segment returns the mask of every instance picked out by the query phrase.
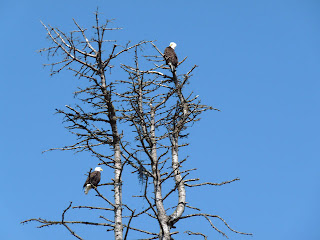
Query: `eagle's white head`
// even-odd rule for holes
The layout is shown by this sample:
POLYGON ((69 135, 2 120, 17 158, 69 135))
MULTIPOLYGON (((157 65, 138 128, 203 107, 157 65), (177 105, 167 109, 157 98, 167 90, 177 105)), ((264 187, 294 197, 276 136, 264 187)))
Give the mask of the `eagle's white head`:
POLYGON ((178 45, 174 42, 171 42, 169 46, 173 49, 176 49, 174 48, 178 45))
POLYGON ((102 171, 104 170, 100 167, 96 167, 94 171, 102 171))

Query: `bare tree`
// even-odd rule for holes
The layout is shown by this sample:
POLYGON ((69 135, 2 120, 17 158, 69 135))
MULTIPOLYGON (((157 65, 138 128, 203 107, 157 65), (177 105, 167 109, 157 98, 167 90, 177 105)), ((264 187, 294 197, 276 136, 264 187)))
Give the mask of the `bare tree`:
MULTIPOLYGON (((89 40, 86 34, 87 30, 79 26, 77 22, 74 20, 77 30, 73 31, 68 35, 56 28, 49 26, 43 25, 47 31, 48 37, 54 46, 40 50, 40 52, 47 52, 49 57, 58 60, 47 65, 51 67, 51 75, 56 74, 65 69, 72 71, 77 78, 88 80, 89 86, 75 92, 75 96, 81 100, 82 105, 78 105, 74 107, 66 105, 66 110, 57 110, 57 112, 63 115, 69 131, 77 136, 78 141, 74 144, 60 148, 50 149, 51 150, 74 150, 78 152, 84 151, 88 151, 100 160, 101 164, 114 169, 114 175, 113 182, 108 184, 113 186, 114 194, 114 201, 112 202, 105 197, 96 189, 98 196, 105 200, 111 209, 107 210, 114 212, 114 220, 109 223, 103 225, 110 227, 114 230, 115 239, 123 239, 122 206, 122 185, 121 177, 123 166, 121 158, 120 135, 118 131, 118 121, 116 115, 116 109, 113 103, 112 97, 113 93, 113 82, 107 79, 108 71, 112 69, 112 63, 118 57, 133 48, 143 44, 146 42, 141 42, 132 46, 127 45, 123 47, 119 46, 115 41, 104 39, 106 32, 120 29, 109 27, 111 21, 107 20, 103 25, 99 23, 98 13, 96 13, 96 25, 93 26, 94 32, 94 36, 89 40), (109 145, 113 151, 112 155, 106 155, 105 153, 109 145), (105 52, 105 45, 110 44, 111 48, 109 52, 105 52)), ((67 226, 63 214, 61 225, 67 226)), ((99 225, 98 223, 86 223, 83 224, 99 225)), ((45 225, 58 224, 49 222, 45 225)), ((70 205, 65 211, 72 207, 70 205)))
MULTIPOLYGON (((114 231, 115 240, 128 239, 129 230, 139 232, 149 236, 142 239, 158 239, 169 240, 180 231, 172 231, 178 221, 195 217, 201 217, 208 221, 211 227, 226 237, 228 236, 213 224, 212 219, 217 219, 223 222, 229 230, 240 234, 251 235, 233 230, 221 216, 204 213, 198 208, 189 205, 186 200, 187 188, 198 187, 206 185, 218 186, 240 180, 238 178, 220 183, 195 183, 199 178, 188 178, 192 169, 183 169, 183 164, 188 158, 181 158, 179 153, 181 148, 187 146, 188 129, 196 122, 200 120, 199 116, 204 111, 217 109, 202 104, 199 97, 190 92, 185 96, 186 87, 196 65, 184 74, 178 75, 165 65, 164 56, 154 43, 149 41, 142 41, 136 44, 121 46, 114 40, 105 40, 105 36, 108 31, 119 30, 109 26, 111 21, 107 20, 103 25, 99 23, 98 13, 96 13, 96 23, 94 27, 94 36, 89 40, 87 36, 88 29, 81 28, 75 20, 76 30, 67 35, 58 29, 43 24, 53 45, 39 52, 47 52, 49 57, 59 59, 47 65, 51 66, 51 74, 55 74, 65 69, 72 71, 76 77, 87 81, 87 86, 74 93, 81 103, 73 107, 67 105, 65 110, 56 110, 64 117, 67 124, 66 128, 73 134, 77 136, 78 141, 71 145, 60 148, 54 148, 49 150, 72 150, 77 152, 88 151, 105 166, 113 169, 114 173, 112 182, 99 185, 113 187, 114 195, 114 200, 107 199, 101 191, 94 187, 98 197, 105 201, 107 207, 87 206, 72 206, 72 201, 63 212, 61 220, 57 221, 51 221, 40 218, 27 220, 22 223, 34 221, 40 223, 39 227, 58 225, 63 225, 76 239, 83 239, 69 225, 89 225, 106 227, 110 231, 114 231), (139 176, 144 189, 142 194, 133 196, 144 199, 148 203, 148 207, 138 211, 122 201, 122 193, 123 189, 122 175, 129 173, 123 169, 127 165, 131 166, 139 176), (65 215, 71 208, 76 209, 87 209, 108 212, 114 212, 113 220, 100 215, 100 221, 95 222, 85 221, 65 221, 65 215), (113 81, 111 75, 115 65, 120 66, 118 57, 125 54, 133 59, 132 64, 121 64, 121 68, 128 74, 128 79, 113 81), (158 233, 148 229, 152 224, 141 227, 132 227, 132 219, 149 218, 159 224, 158 233), (186 208, 195 212, 186 214, 186 208), (132 140, 131 134, 126 134, 130 131, 135 133, 132 140), (175 205, 169 199, 177 199, 175 205), (112 148, 112 154, 108 153, 108 148, 112 148), (119 130, 120 126, 125 126, 124 130, 119 130), (150 50, 151 54, 144 55, 150 50), (125 216, 122 210, 126 210, 125 216)), ((207 239, 205 234, 188 230, 184 234, 201 236, 207 239)), ((186 58, 178 64, 185 62, 186 58)))

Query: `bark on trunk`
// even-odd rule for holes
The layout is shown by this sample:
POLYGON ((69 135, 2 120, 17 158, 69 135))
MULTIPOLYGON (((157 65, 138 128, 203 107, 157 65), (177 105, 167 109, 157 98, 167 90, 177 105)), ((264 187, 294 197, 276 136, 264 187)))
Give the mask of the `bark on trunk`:
POLYGON ((101 77, 102 89, 108 110, 108 116, 110 123, 112 131, 113 138, 114 158, 114 203, 115 207, 114 214, 114 219, 115 223, 114 232, 115 240, 122 240, 123 238, 122 212, 122 183, 121 176, 122 166, 121 159, 120 138, 118 132, 117 125, 117 121, 114 107, 111 101, 111 93, 107 89, 106 85, 106 81, 104 73, 99 76, 101 77))
POLYGON ((186 199, 186 192, 184 184, 182 180, 182 177, 179 169, 180 169, 178 154, 178 136, 173 136, 172 139, 172 167, 174 171, 175 182, 177 186, 178 192, 178 202, 177 206, 175 210, 170 216, 170 225, 173 226, 179 219, 182 215, 185 209, 186 199))
POLYGON ((161 183, 161 179, 160 170, 158 169, 158 165, 157 150, 155 136, 155 110, 151 105, 151 124, 150 131, 152 146, 151 157, 152 155, 152 166, 153 182, 154 186, 155 202, 158 214, 158 218, 160 226, 160 234, 159 239, 162 240, 170 240, 170 227, 168 223, 168 219, 169 219, 167 215, 164 207, 162 194, 161 183))

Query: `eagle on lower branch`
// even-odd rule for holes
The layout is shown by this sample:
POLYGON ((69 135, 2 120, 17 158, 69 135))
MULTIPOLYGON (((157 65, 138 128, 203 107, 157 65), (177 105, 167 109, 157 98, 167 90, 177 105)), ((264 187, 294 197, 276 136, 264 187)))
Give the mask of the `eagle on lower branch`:
POLYGON ((101 179, 101 171, 103 171, 104 170, 100 167, 96 167, 94 171, 90 173, 88 177, 83 186, 84 189, 85 187, 85 194, 88 194, 89 190, 93 187, 92 186, 98 187, 97 186, 101 179))
POLYGON ((172 42, 171 42, 169 46, 165 49, 164 53, 164 57, 166 61, 166 64, 169 65, 172 72, 175 72, 178 65, 178 59, 174 49, 177 45, 176 43, 172 42))

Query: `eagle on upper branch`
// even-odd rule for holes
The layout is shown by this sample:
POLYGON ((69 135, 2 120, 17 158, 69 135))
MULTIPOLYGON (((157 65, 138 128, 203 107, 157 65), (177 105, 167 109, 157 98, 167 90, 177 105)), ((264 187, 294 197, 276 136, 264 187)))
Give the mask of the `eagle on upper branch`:
POLYGON ((174 49, 177 45, 176 43, 172 42, 171 42, 169 46, 165 49, 164 53, 164 57, 166 61, 166 64, 169 65, 172 72, 175 72, 178 65, 178 59, 174 49))

